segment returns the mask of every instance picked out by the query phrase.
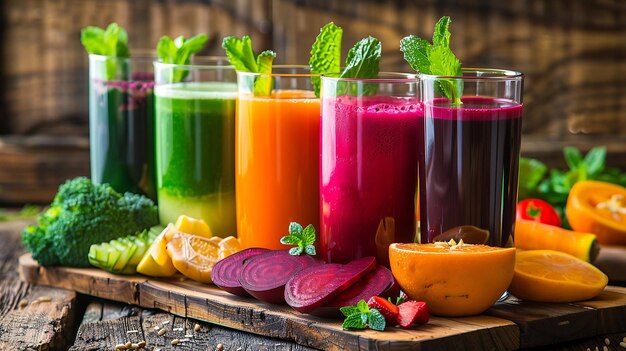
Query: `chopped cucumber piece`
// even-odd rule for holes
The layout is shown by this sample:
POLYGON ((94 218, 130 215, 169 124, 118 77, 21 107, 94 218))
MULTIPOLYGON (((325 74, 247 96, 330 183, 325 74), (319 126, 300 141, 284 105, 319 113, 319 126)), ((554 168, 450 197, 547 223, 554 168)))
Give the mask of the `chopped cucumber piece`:
POLYGON ((99 244, 91 245, 88 256, 89 260, 92 265, 113 273, 124 274, 136 274, 136 268, 154 240, 162 231, 163 227, 159 225, 134 235, 130 235, 99 244))

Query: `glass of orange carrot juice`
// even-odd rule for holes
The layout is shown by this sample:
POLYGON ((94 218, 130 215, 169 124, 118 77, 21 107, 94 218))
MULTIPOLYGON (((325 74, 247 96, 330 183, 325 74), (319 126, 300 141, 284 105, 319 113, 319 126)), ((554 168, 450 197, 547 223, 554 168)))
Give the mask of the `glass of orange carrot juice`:
POLYGON ((298 222, 304 226, 311 224, 319 230, 319 147, 320 101, 314 94, 311 78, 318 75, 311 74, 308 66, 274 66, 272 74, 238 72, 238 94, 236 124, 236 190, 237 233, 243 248, 258 247, 273 249, 287 248, 279 242, 281 237, 288 235, 289 222, 298 222), (260 79, 272 79, 272 90, 269 96, 254 96, 254 83, 260 79))

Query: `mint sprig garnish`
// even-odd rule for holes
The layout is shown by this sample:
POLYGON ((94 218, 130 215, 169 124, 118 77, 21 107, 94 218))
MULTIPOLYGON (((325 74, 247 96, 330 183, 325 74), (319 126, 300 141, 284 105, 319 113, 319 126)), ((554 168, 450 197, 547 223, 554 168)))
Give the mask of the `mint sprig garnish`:
MULTIPOLYGON (((341 78, 373 78, 377 76, 379 71, 379 63, 382 50, 382 46, 379 40, 371 36, 360 40, 349 51, 346 60, 345 69, 340 73, 341 55, 342 28, 331 22, 323 26, 312 47, 309 63, 312 73, 322 74, 339 73, 341 78)), ((314 87, 316 96, 320 97, 320 78, 316 76, 311 78, 314 87)), ((367 89, 362 93, 367 94, 374 93, 376 87, 374 84, 373 89, 367 89)), ((337 95, 344 93, 343 89, 339 85, 337 95)), ((352 91, 351 93, 355 94, 358 92, 352 91)))
MULTIPOLYGON (((190 64, 191 56, 201 51, 209 38, 204 34, 199 34, 187 39, 183 36, 172 39, 168 36, 162 36, 157 44, 157 54, 159 62, 170 64, 185 65, 190 64)), ((172 71, 171 82, 179 82, 183 80, 188 73, 188 70, 175 69, 172 71)))
MULTIPOLYGON (((450 42, 450 36, 449 27, 451 20, 449 16, 443 16, 435 26, 432 42, 431 45, 427 40, 411 35, 404 38, 400 41, 400 49, 403 53, 405 59, 414 70, 420 73, 431 75, 444 76, 462 76, 462 68, 461 63, 451 50, 449 46, 450 42)), ((461 99, 463 87, 459 81, 450 79, 441 79, 437 82, 439 91, 455 105, 458 106, 462 104, 461 99)))
POLYGON ((299 224, 295 222, 291 222, 289 226, 289 235, 285 236, 280 239, 280 243, 287 245, 297 245, 289 250, 290 255, 298 256, 304 253, 313 256, 317 255, 314 244, 316 239, 316 233, 314 227, 310 223, 305 229, 299 224))
POLYGON ((230 36, 223 39, 222 45, 231 64, 238 71, 260 73, 261 75, 255 79, 253 92, 255 96, 270 96, 272 88, 272 78, 266 75, 272 74, 272 67, 273 61, 276 57, 276 52, 269 50, 265 50, 255 57, 250 37, 246 35, 241 38, 230 36))
MULTIPOLYGON (((343 29, 330 22, 325 25, 320 29, 320 33, 316 38, 311 50, 309 64, 311 69, 311 73, 321 74, 332 73, 339 73, 341 68, 341 45, 343 29)), ((320 76, 313 76, 311 79, 317 98, 320 94, 321 82, 320 76)))
POLYGON ((356 306, 349 306, 341 307, 340 310, 346 318, 342 324, 342 329, 364 329, 367 327, 374 330, 383 331, 386 326, 385 318, 376 308, 369 308, 365 300, 360 300, 356 306))
MULTIPOLYGON (((104 29, 93 26, 84 27, 81 31, 81 43, 89 54, 100 55, 115 58, 130 58, 130 53, 128 46, 128 36, 126 30, 116 23, 111 23, 104 29)), ((106 66, 106 79, 115 79, 117 68, 115 61, 107 61, 106 66)))

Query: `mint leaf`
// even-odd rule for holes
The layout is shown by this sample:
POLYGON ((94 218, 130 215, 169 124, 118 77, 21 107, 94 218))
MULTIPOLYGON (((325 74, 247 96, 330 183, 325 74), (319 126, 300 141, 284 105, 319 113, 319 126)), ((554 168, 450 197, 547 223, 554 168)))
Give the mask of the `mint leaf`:
POLYGON ((344 315, 345 316, 347 317, 354 314, 359 314, 360 312, 357 307, 353 306, 344 306, 346 307, 341 307, 340 310, 344 315))
POLYGON ((386 326, 386 322, 384 317, 378 310, 373 308, 370 311, 367 322, 369 328, 380 331, 384 330, 386 326))
POLYGON ((250 36, 244 36, 240 39, 232 36, 230 36, 223 39, 222 47, 223 47, 230 62, 235 68, 237 71, 248 72, 258 72, 258 67, 252 47, 250 36))
MULTIPOLYGON (((400 43, 400 49, 403 53, 405 59, 413 69, 422 74, 445 76, 462 76, 462 68, 461 64, 449 47, 451 35, 449 31, 449 27, 451 20, 449 16, 444 16, 436 23, 433 35, 433 43, 431 44, 425 40, 415 36, 409 36, 402 39, 400 43)), ((460 106, 463 86, 461 82, 453 79, 442 79, 438 81, 438 88, 442 94, 448 98, 455 105, 460 106)))
POLYGON ((289 226, 289 234, 291 235, 295 235, 300 236, 300 235, 303 231, 303 227, 299 224, 296 222, 291 222, 289 226))
POLYGON ((587 153, 583 160, 587 168, 588 173, 591 178, 599 174, 603 171, 605 167, 606 151, 606 147, 594 147, 587 153))
POLYGON ((357 304, 357 306, 356 306, 360 312, 365 313, 371 312, 370 311, 369 306, 368 306, 366 301, 364 300, 360 300, 357 304))
POLYGON ((519 165, 519 180, 518 195, 520 199, 530 198, 534 196, 538 189, 537 188, 547 172, 547 167, 541 162, 534 159, 520 158, 519 165))
POLYGON ((573 170, 577 169, 582 162, 583 164, 583 158, 581 153, 577 148, 573 147, 565 147, 563 150, 565 160, 570 169, 573 170))
POLYGON ((316 255, 315 245, 316 233, 314 228, 310 223, 305 229, 299 224, 295 222, 291 222, 289 226, 289 235, 281 238, 280 242, 287 245, 296 245, 296 247, 291 248, 288 252, 292 255, 301 255, 303 252, 312 256, 316 255))
POLYGON ((257 58, 257 63, 258 73, 267 74, 256 77, 254 84, 254 96, 268 96, 271 94, 273 83, 271 75, 272 71, 272 65, 273 61, 276 57, 276 53, 270 50, 266 50, 259 54, 257 58))
MULTIPOLYGON (((320 33, 313 44, 310 52, 311 56, 309 62, 311 73, 321 74, 334 73, 339 73, 341 68, 341 45, 343 29, 330 22, 325 25, 320 29, 320 33)), ((312 76, 311 81, 313 85, 316 96, 319 97, 320 95, 321 80, 319 76, 312 76)))
POLYGON ((359 41, 349 50, 346 61, 346 67, 341 75, 342 78, 372 78, 376 77, 379 71, 379 63, 381 56, 382 46, 379 40, 370 36, 359 41))
POLYGON ((366 327, 366 323, 362 320, 360 312, 356 314, 353 314, 347 317, 342 324, 342 328, 345 329, 363 329, 366 327))
POLYGON ((314 245, 308 245, 305 247, 305 251, 308 255, 312 256, 315 256, 316 254, 316 250, 314 245))
MULTIPOLYGON (((188 39, 183 36, 179 36, 173 40, 167 36, 162 36, 157 44, 157 54, 159 62, 170 64, 183 65, 190 64, 191 56, 201 51, 209 38, 204 34, 199 34, 188 39)), ((187 76, 189 71, 185 69, 180 69, 174 68, 171 73, 170 80, 173 83, 180 82, 187 76)))
MULTIPOLYGON (((127 58, 131 56, 128 47, 128 36, 126 31, 116 23, 111 23, 104 29, 98 27, 90 26, 86 27, 81 30, 81 43, 89 54, 106 56, 112 58, 127 58)), ((114 60, 106 60, 106 79, 111 80, 117 77, 118 62, 114 60)))

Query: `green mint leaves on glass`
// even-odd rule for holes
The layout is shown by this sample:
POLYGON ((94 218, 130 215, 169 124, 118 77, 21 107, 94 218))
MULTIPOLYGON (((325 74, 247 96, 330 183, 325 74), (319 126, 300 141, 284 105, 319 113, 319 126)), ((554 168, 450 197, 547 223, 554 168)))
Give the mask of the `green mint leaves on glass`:
POLYGON ((246 72, 260 73, 261 75, 255 79, 254 86, 254 96, 267 96, 271 95, 272 85, 272 81, 271 77, 273 60, 276 58, 276 53, 270 50, 263 51, 257 56, 255 56, 252 46, 251 40, 249 36, 244 36, 241 38, 231 36, 224 38, 222 45, 231 64, 237 71, 246 72))
MULTIPOLYGON (((84 27, 81 31, 81 43, 89 54, 100 55, 112 58, 130 58, 130 53, 128 46, 128 35, 125 29, 120 26, 116 23, 111 23, 104 29, 93 26, 84 27)), ((106 78, 110 80, 116 77, 117 66, 115 61, 111 60, 106 62, 106 78)))
MULTIPOLYGON (((374 78, 378 75, 379 69, 379 63, 382 51, 382 46, 379 40, 371 36, 360 40, 349 51, 346 60, 344 69, 341 73, 341 45, 343 31, 341 27, 337 26, 331 22, 321 28, 320 32, 312 46, 309 63, 312 73, 321 74, 340 73, 340 78, 374 78)), ((316 96, 320 97, 320 79, 317 75, 311 78, 314 88, 316 96)), ((374 84, 373 89, 366 87, 364 94, 370 94, 375 93, 376 86, 374 84)), ((343 91, 339 87, 338 90, 343 91)))
POLYGON ((299 224, 295 222, 291 222, 289 226, 289 235, 285 236, 280 239, 280 243, 287 245, 297 245, 289 250, 290 255, 298 256, 304 253, 313 256, 317 255, 314 244, 316 239, 316 232, 314 228, 311 224, 304 228, 299 224))
POLYGON ((342 324, 342 329, 364 329, 367 327, 374 330, 383 331, 386 326, 385 318, 376 308, 369 308, 365 300, 360 300, 356 306, 346 306, 339 309, 346 318, 342 324))
MULTIPOLYGON (((462 76, 462 69, 461 63, 450 49, 450 36, 449 27, 451 20, 449 16, 444 16, 436 23, 432 40, 432 44, 426 40, 412 35, 403 38, 400 43, 400 49, 403 53, 405 59, 414 70, 423 74, 442 76, 462 76)), ((461 99, 463 87, 460 81, 452 79, 440 79, 437 83, 441 93, 451 101, 454 105, 458 106, 462 104, 461 99)))
MULTIPOLYGON (((185 65, 190 64, 191 56, 201 51, 209 38, 204 34, 199 34, 187 39, 183 35, 173 39, 167 36, 162 36, 157 44, 157 54, 159 62, 170 64, 185 65)), ((187 76, 188 72, 187 70, 176 69, 172 70, 171 82, 180 82, 187 76)))

